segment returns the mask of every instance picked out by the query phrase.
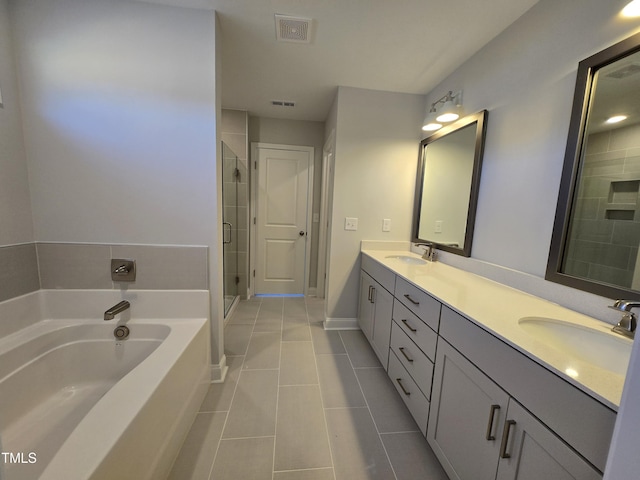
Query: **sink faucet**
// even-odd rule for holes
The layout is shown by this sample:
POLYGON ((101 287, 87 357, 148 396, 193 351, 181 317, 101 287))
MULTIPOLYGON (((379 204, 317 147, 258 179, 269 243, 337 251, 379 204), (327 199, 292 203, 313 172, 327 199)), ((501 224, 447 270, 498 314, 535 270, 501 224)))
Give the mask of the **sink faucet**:
POLYGON ((118 314, 130 308, 130 303, 126 300, 118 303, 104 312, 104 321, 111 320, 118 314))
POLYGON ((419 243, 415 245, 418 246, 426 246, 425 251, 423 255, 422 256, 423 259, 432 262, 436 261, 437 253, 436 245, 432 243, 419 243))
POLYGON ((625 300, 616 300, 613 305, 608 308, 610 308, 623 312, 623 316, 616 326, 612 327, 612 331, 633 339, 637 325, 637 316, 630 310, 633 308, 640 307, 640 302, 625 300))

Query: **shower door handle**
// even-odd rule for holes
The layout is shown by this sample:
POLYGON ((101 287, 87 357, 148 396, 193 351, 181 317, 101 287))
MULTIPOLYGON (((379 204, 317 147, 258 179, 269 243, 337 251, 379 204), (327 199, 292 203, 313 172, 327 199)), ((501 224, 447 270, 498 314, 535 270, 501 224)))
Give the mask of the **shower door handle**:
POLYGON ((232 224, 228 222, 223 222, 223 244, 230 244, 232 241, 232 224), (228 232, 228 239, 229 240, 225 239, 225 233, 228 232), (228 230, 224 231, 224 226, 228 226, 228 230))

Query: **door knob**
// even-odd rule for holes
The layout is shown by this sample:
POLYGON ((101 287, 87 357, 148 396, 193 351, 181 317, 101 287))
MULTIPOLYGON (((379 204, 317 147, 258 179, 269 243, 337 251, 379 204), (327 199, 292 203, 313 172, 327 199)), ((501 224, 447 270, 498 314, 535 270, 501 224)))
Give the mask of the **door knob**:
POLYGON ((299 230, 299 236, 304 236, 305 234, 305 232, 301 230, 300 232, 299 230))

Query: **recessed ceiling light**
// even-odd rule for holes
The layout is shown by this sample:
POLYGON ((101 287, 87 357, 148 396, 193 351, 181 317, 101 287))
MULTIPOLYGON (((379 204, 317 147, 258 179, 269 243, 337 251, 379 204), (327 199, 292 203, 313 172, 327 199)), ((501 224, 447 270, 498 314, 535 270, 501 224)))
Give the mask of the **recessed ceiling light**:
POLYGON ((640 16, 640 0, 634 0, 630 2, 622 9, 621 14, 626 17, 636 17, 640 16))
POLYGON ((611 124, 618 123, 628 118, 624 115, 617 115, 609 118, 606 121, 607 124, 611 124))

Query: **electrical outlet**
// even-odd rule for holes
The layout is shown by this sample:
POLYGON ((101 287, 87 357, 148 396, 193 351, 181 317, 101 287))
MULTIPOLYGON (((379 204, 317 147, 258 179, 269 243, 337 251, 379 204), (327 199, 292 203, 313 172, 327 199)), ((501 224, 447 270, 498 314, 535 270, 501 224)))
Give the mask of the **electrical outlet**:
POLYGON ((383 219, 382 231, 385 232, 390 232, 391 230, 391 219, 383 219))
POLYGON ((435 223, 434 232, 437 233, 442 233, 443 220, 436 220, 435 223))
POLYGON ((344 229, 347 230, 352 231, 356 231, 358 228, 358 218, 350 217, 346 217, 345 220, 345 224, 344 229))

